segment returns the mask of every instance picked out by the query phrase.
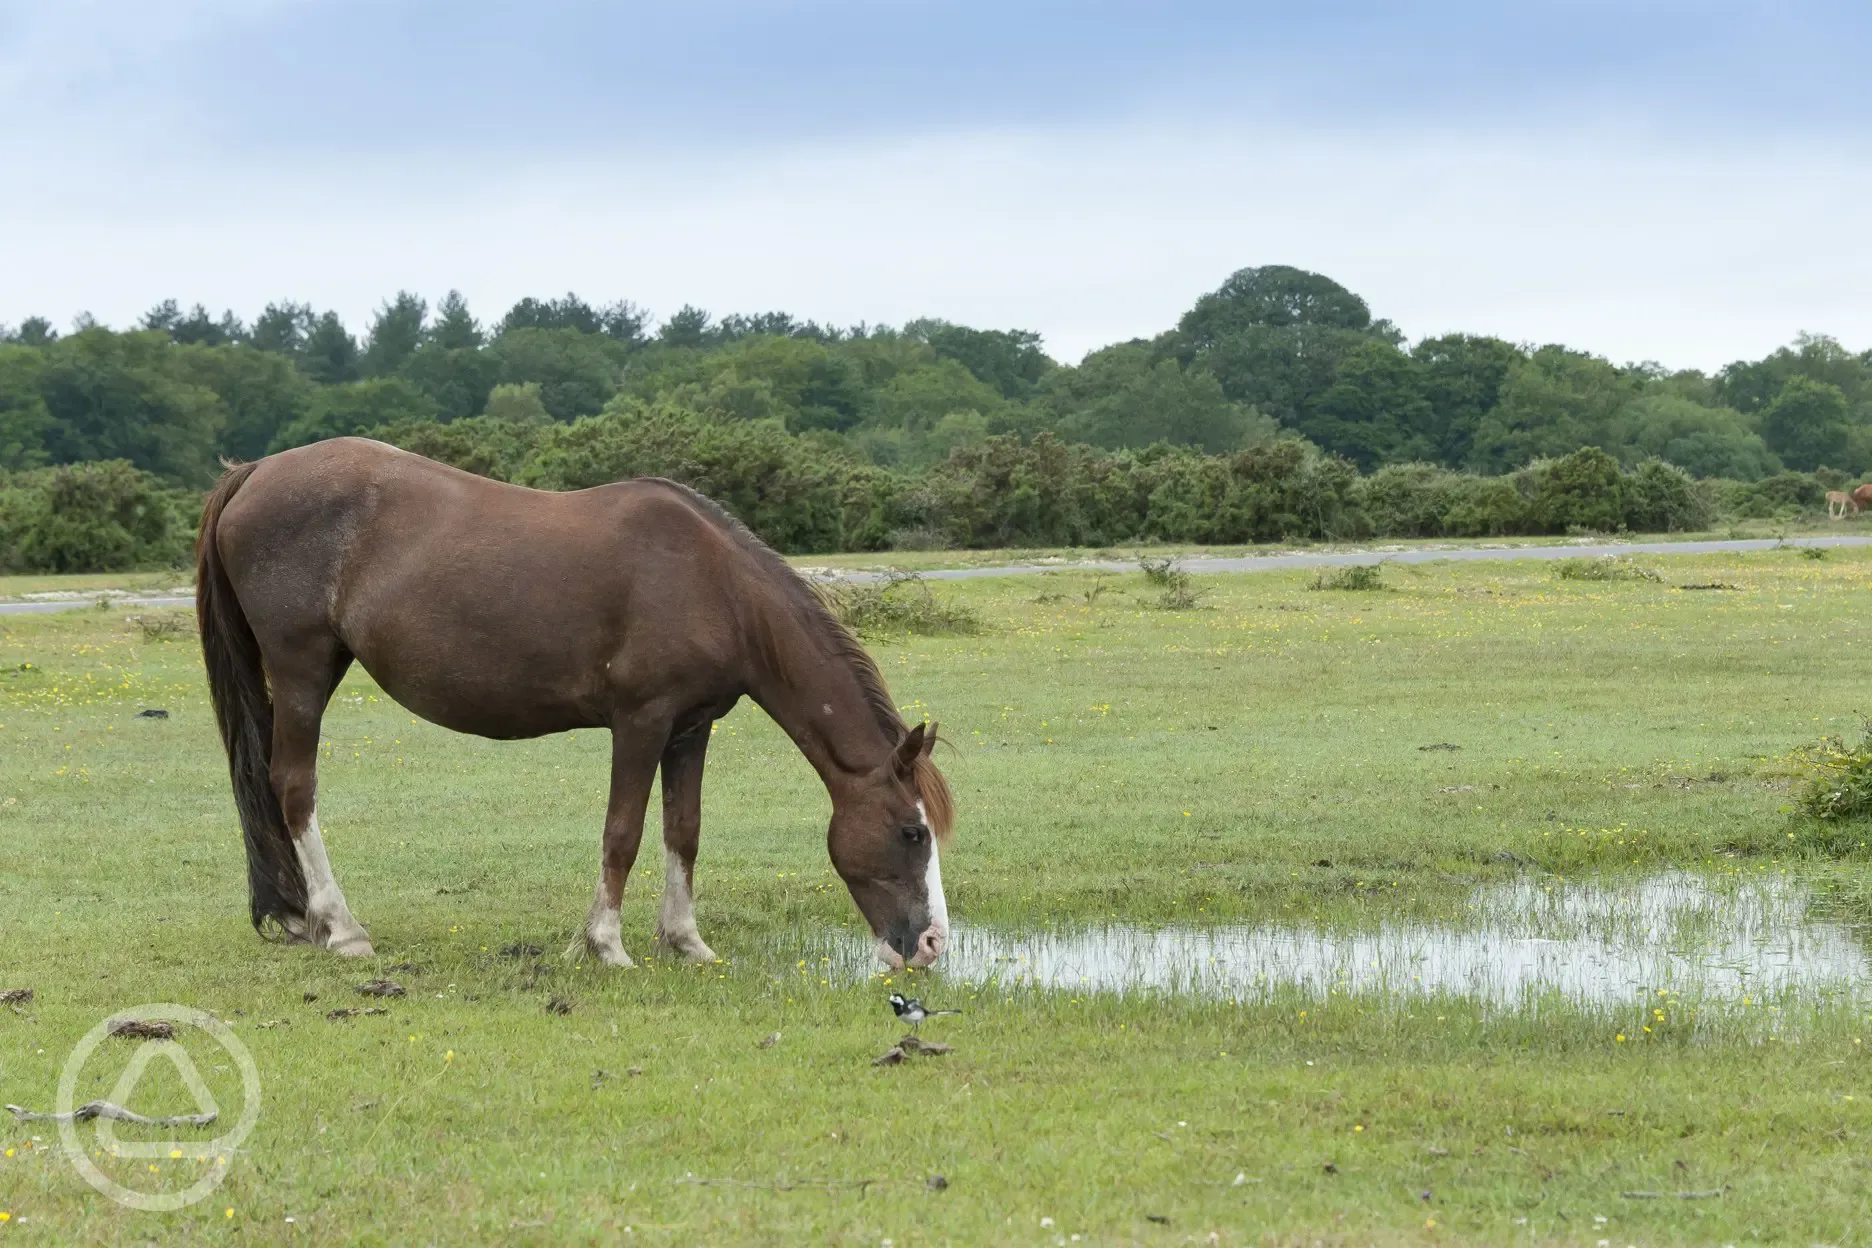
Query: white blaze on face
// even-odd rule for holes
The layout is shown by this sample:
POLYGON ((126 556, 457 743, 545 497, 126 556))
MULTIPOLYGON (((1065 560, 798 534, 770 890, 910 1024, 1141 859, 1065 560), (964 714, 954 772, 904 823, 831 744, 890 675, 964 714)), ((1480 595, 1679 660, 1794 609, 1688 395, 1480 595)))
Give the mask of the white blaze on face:
MULTIPOLYGON (((938 928, 946 935, 948 931, 948 915, 941 877, 939 858, 939 847, 932 830, 930 844, 930 857, 926 872, 926 891, 932 926, 938 928)), ((920 818, 927 828, 928 816, 923 803, 919 801, 918 808, 920 818)))

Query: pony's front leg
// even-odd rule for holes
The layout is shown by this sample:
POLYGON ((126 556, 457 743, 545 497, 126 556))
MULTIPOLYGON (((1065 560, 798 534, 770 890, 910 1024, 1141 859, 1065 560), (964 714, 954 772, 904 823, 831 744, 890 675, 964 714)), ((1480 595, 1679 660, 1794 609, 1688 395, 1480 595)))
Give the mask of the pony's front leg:
POLYGON ((614 727, 611 787, 603 836, 601 872, 581 941, 575 939, 567 955, 586 952, 608 966, 627 968, 635 965, 621 945, 621 904, 625 883, 638 853, 650 788, 666 735, 648 733, 632 727, 614 727))
POLYGON ((693 871, 699 841, 702 774, 711 725, 705 722, 670 740, 662 758, 663 832, 665 855, 665 884, 655 940, 694 963, 716 961, 716 953, 701 939, 695 918, 693 871))

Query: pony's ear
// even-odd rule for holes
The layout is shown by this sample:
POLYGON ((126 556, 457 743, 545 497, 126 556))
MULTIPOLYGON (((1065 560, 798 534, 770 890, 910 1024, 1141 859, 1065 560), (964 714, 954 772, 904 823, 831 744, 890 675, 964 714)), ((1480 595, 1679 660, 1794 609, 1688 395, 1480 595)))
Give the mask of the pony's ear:
MULTIPOLYGON (((912 776, 917 762, 927 752, 925 725, 920 723, 906 732, 895 752, 893 761, 897 774, 906 780, 912 776)), ((929 744, 933 744, 933 737, 929 737, 929 744)))
POLYGON ((921 750, 921 757, 926 760, 932 757, 934 749, 939 739, 937 721, 928 721, 927 728, 921 750))

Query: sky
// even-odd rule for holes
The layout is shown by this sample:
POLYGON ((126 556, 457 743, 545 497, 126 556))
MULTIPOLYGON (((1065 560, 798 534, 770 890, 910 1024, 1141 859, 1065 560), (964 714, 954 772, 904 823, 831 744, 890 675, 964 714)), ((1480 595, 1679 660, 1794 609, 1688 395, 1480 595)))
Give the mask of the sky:
POLYGON ((34 315, 126 325, 165 297, 251 316, 275 299, 335 308, 357 329, 399 288, 435 299, 455 287, 489 320, 523 295, 629 299, 662 316, 690 303, 718 314, 779 309, 841 326, 934 316, 982 327, 1037 329, 1057 359, 1169 328, 1196 298, 1242 266, 1291 263, 1338 279, 1414 339, 1459 330, 1704 370, 1763 354, 1806 330, 1872 348, 1872 5, 1844 0, 1435 0, 1186 3, 696 0, 652 5, 610 0, 0 0, 0 324, 34 315))

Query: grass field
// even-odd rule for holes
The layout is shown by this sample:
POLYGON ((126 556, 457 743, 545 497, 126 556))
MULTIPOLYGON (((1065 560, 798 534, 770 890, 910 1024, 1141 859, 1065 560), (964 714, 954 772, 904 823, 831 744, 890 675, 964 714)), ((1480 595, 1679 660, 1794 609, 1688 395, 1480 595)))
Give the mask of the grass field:
MULTIPOLYGON (((825 798, 810 770, 760 712, 745 707, 718 726, 705 794, 697 912, 722 965, 693 968, 647 959, 660 881, 652 849, 626 895, 625 946, 643 965, 619 974, 557 957, 589 902, 608 742, 596 732, 497 745, 414 722, 354 670, 326 719, 319 811, 338 875, 380 955, 363 964, 261 942, 247 926, 240 840, 192 635, 147 636, 118 609, 0 619, 0 988, 34 988, 30 1005, 0 1010, 0 1101, 49 1109, 67 1052, 104 1016, 143 1001, 183 1002, 230 1021, 261 1072, 264 1112, 216 1195, 177 1214, 132 1214, 92 1191, 59 1154, 52 1124, 0 1122, 0 1236, 29 1242, 264 1241, 755 1243, 1868 1242, 1872 1220, 1865 1012, 1834 1000, 1655 1006, 1502 1008, 1468 997, 1396 999, 1275 989, 1248 1003, 970 984, 918 973, 915 990, 968 1012, 927 1028, 956 1051, 887 1069, 870 1062, 901 1033, 882 1001, 906 976, 849 977, 817 957, 857 916, 824 857, 825 798), (408 987, 383 1015, 327 1020, 380 974, 408 987)), ((1145 578, 1073 572, 939 586, 986 621, 982 634, 872 642, 904 711, 942 721, 962 822, 943 869, 957 920, 1012 929, 1096 923, 1283 923, 1354 932, 1401 918, 1463 926, 1478 883, 1637 876, 1669 867, 1810 880, 1856 923, 1864 851, 1826 857, 1788 812, 1792 752, 1827 734, 1858 735, 1868 687, 1872 554, 1649 557, 1661 581, 1566 581, 1538 562, 1387 568, 1381 592, 1312 592, 1310 572, 1203 578, 1198 610, 1160 611, 1145 578)), ((200 1163, 114 1161, 148 1188, 187 1186, 200 1163)), ((144 1113, 193 1109, 179 1083, 150 1081, 144 1113)), ((232 1071, 203 1070, 219 1101, 238 1100, 232 1071)), ((79 1090, 108 1096, 115 1068, 79 1090)))

